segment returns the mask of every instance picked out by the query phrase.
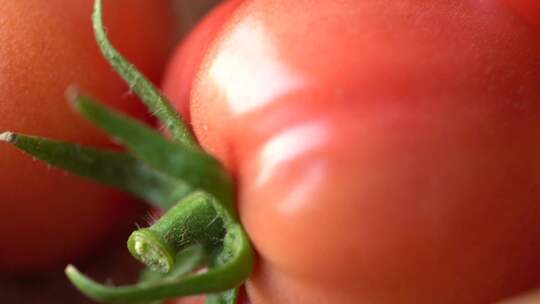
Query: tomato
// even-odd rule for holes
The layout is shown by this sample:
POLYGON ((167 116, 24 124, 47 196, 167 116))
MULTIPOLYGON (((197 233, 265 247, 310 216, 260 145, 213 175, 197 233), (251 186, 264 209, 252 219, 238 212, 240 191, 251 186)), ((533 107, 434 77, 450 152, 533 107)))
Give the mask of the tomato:
MULTIPOLYGON (((499 1, 402 1, 376 0, 360 1, 263 0, 246 2, 236 10, 213 41, 198 72, 190 99, 179 97, 173 84, 165 87, 179 109, 189 109, 195 134, 203 147, 224 162, 238 180, 238 212, 260 256, 256 270, 246 285, 253 304, 272 303, 488 303, 540 285, 540 215, 539 198, 540 150, 540 36, 529 20, 499 1)), ((168 73, 171 82, 182 72, 177 67, 168 73)))
MULTIPOLYGON (((71 110, 64 97, 67 86, 74 85, 99 98, 111 106, 143 119, 147 117, 144 107, 131 96, 128 89, 100 54, 92 32, 91 17, 93 1, 51 0, 30 0, 22 1, 0 0, 2 11, 0 37, 0 129, 38 135, 95 146, 112 146, 107 136, 71 110)), ((24 271, 59 265, 83 254, 115 233, 132 227, 137 207, 132 199, 86 180, 66 174, 36 161, 3 143, 0 147, 0 209, 3 216, 0 226, 0 271, 24 271)), ((169 1, 118 0, 106 2, 106 18, 111 38, 120 50, 152 79, 157 81, 173 41, 175 18, 169 1)))

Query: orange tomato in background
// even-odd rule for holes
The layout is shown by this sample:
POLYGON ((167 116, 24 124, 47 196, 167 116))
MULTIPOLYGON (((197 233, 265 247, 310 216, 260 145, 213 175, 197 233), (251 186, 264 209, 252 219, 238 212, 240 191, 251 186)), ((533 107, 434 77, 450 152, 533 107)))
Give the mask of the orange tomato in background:
MULTIPOLYGON (((0 19, 0 129, 38 135, 95 146, 112 146, 106 135, 74 113, 64 98, 66 87, 76 85, 111 106, 143 119, 148 119, 148 114, 100 54, 93 35, 91 21, 93 0, 26 0, 22 1, 0 0, 3 15, 0 19)), ((48 167, 3 143, 0 148, 0 207, 3 217, 0 223, 0 271, 26 271, 64 265, 67 261, 84 255, 111 236, 132 226, 141 209, 132 199, 112 190, 48 167)), ((171 46, 174 42, 175 18, 169 0, 152 1, 142 0, 105 1, 105 18, 112 40, 121 52, 154 81, 158 81, 171 46)))

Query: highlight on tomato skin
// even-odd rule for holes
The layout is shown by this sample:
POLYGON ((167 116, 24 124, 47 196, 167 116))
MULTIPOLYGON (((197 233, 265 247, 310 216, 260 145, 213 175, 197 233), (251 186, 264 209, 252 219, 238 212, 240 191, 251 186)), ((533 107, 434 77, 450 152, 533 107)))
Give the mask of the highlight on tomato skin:
MULTIPOLYGON (((129 93, 129 89, 111 69, 101 55, 94 40, 90 18, 93 0, 72 1, 68 0, 31 0, 21 1, 1 0, 2 10, 0 40, 0 132, 11 131, 31 133, 93 146, 112 147, 110 139, 73 112, 64 97, 65 89, 72 84, 102 99, 109 105, 141 119, 148 120, 146 109, 129 93)), ((0 144, 0 211, 5 215, 0 223, 0 239, 2 243, 0 254, 0 271, 25 272, 59 266, 87 255, 99 245, 121 231, 125 233, 141 215, 142 207, 128 196, 77 177, 72 176, 38 162, 5 144, 0 144)), ((154 81, 159 81, 165 61, 174 40, 175 17, 171 11, 171 1, 120 0, 106 2, 106 17, 110 33, 118 48, 154 81)))
POLYGON ((540 293, 539 291, 535 291, 526 294, 517 296, 510 299, 507 299, 501 302, 496 303, 498 304, 533 304, 540 303, 540 293))
POLYGON ((189 101, 190 101, 192 85, 208 48, 221 29, 222 24, 226 22, 232 14, 244 0, 227 0, 222 2, 210 11, 192 30, 186 38, 179 46, 170 60, 164 75, 163 90, 169 99, 174 102, 184 120, 190 121, 189 101))
MULTIPOLYGON (((540 231, 536 223, 540 217, 537 201, 538 154, 540 79, 540 39, 531 24, 519 19, 502 1, 462 1, 427 3, 410 0, 400 2, 399 6, 392 1, 259 1, 246 2, 232 15, 209 48, 193 86, 189 108, 194 131, 202 146, 221 160, 237 176, 240 216, 261 258, 246 286, 252 303, 486 303, 496 301, 540 286, 540 231)), ((185 99, 172 100, 184 112, 185 99)), ((181 71, 169 70, 169 77, 181 71)))

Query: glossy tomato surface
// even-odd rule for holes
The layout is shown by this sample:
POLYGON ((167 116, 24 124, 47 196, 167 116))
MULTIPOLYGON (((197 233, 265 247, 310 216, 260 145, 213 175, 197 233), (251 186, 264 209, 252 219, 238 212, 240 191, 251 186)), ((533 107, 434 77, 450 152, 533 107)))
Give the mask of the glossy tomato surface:
MULTIPOLYGON (((69 106, 64 96, 67 86, 75 85, 112 106, 141 118, 147 117, 144 108, 130 93, 126 86, 102 57, 93 36, 91 18, 93 0, 26 0, 22 1, 0 0, 2 11, 0 22, 0 131, 8 130, 97 146, 112 146, 107 136, 75 113, 69 106)), ((48 167, 5 144, 0 144, 0 210, 3 216, 0 222, 0 271, 22 271, 62 264, 95 246, 109 235, 133 225, 136 206, 132 199, 88 181, 48 167)), ((104 1, 105 19, 112 41, 120 50, 152 79, 157 81, 174 38, 174 17, 168 0, 153 1, 139 0, 104 1)))
POLYGON ((506 301, 499 302, 496 304, 533 304, 540 303, 540 293, 537 289, 536 291, 529 293, 530 294, 521 295, 514 297, 515 298, 504 300, 506 301))
MULTIPOLYGON (((537 202, 540 192, 540 32, 528 16, 503 1, 357 1, 261 0, 247 2, 237 9, 207 52, 191 94, 190 108, 192 124, 200 144, 223 161, 237 177, 240 216, 260 256, 255 272, 248 282, 248 293, 253 304, 274 303, 351 303, 490 303, 540 284, 540 207, 537 202)), ((185 108, 186 99, 175 100, 179 108, 185 108)))
POLYGON ((189 122, 190 118, 189 102, 191 94, 192 85, 199 70, 207 50, 214 39, 221 29, 223 24, 227 21, 236 8, 244 1, 242 0, 228 0, 220 3, 205 16, 194 28, 186 38, 180 45, 174 54, 166 69, 163 85, 163 89, 168 98, 177 105, 183 119, 189 122))

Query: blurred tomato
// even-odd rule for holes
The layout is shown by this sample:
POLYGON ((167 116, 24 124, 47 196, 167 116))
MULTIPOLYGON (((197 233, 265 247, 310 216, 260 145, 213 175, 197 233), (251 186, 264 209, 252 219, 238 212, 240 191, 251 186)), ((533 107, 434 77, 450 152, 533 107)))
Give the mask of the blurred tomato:
MULTIPOLYGON (((0 23, 0 130, 33 134, 95 146, 112 146, 107 136, 73 112, 64 98, 66 87, 76 85, 114 107, 141 118, 148 118, 144 107, 130 95, 129 90, 102 57, 94 39, 91 22, 93 0, 28 0, 22 1, 0 0, 2 11, 0 23)), ((0 224, 0 271, 26 271, 63 264, 72 259, 83 255, 114 233, 132 226, 139 207, 130 198, 81 178, 72 176, 38 162, 3 143, 0 147, 0 210, 4 216, 0 224)), ((158 79, 174 38, 174 18, 169 1, 117 0, 105 2, 105 18, 113 43, 152 80, 158 79)))

